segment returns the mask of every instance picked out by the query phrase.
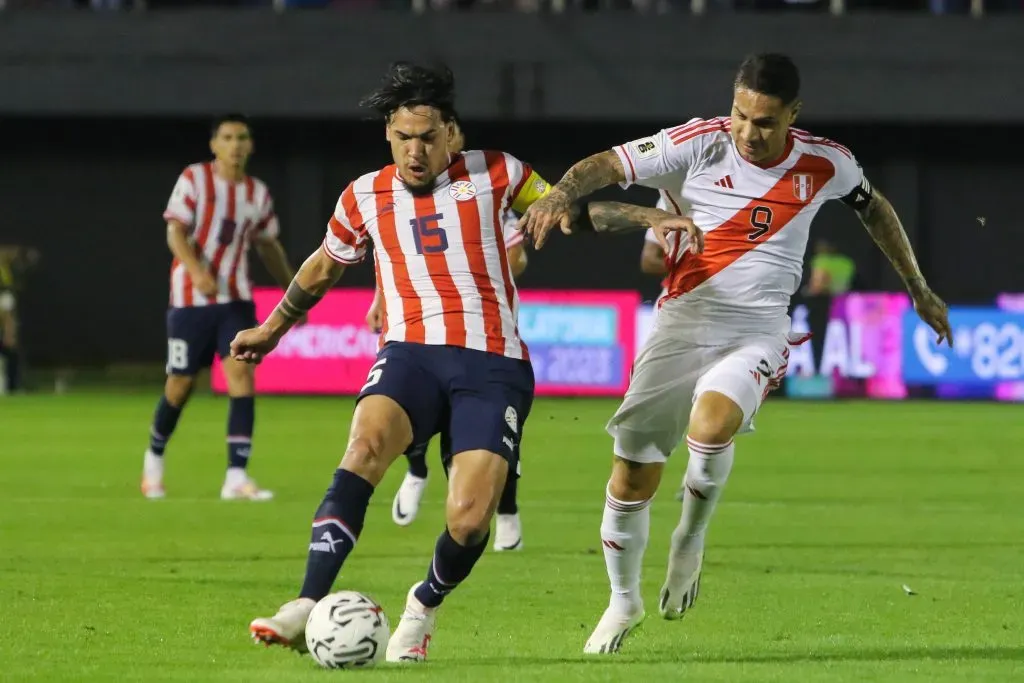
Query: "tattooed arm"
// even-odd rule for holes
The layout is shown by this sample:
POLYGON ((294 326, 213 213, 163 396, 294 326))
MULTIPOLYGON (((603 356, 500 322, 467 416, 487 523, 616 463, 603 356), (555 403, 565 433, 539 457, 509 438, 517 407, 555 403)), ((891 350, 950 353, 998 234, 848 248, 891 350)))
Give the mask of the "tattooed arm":
POLYGON ((612 184, 626 181, 626 176, 622 161, 614 151, 610 150, 592 155, 573 165, 566 173, 561 180, 552 187, 549 193, 532 205, 520 221, 519 227, 533 238, 534 246, 539 249, 546 239, 547 233, 556 225, 560 227, 563 233, 571 233, 571 219, 570 212, 572 203, 597 190, 612 184))
POLYGON ((925 280, 921 272, 909 241, 900 220, 890 202, 876 189, 872 188, 870 198, 856 213, 872 238, 893 266, 904 282, 909 292, 926 286, 925 280))
POLYGON ((703 232, 690 219, 652 207, 646 207, 619 202, 601 201, 589 203, 583 206, 575 205, 571 207, 572 231, 591 231, 599 233, 621 233, 651 228, 665 253, 672 252, 667 240, 667 233, 684 231, 689 235, 692 253, 702 253, 704 244, 703 232))
POLYGON ((622 162, 617 154, 610 149, 590 156, 573 165, 552 189, 553 192, 558 192, 564 197, 563 201, 568 205, 594 192, 607 186, 626 181, 626 175, 622 162))
POLYGON ((861 196, 849 202, 872 238, 901 277, 913 301, 918 314, 938 335, 937 341, 946 340, 951 347, 954 340, 948 320, 948 307, 929 287, 920 269, 911 245, 898 216, 891 204, 877 189, 871 188, 870 193, 862 192, 861 196))
POLYGON ((602 233, 612 233, 629 232, 639 230, 646 230, 662 219, 676 217, 657 208, 640 206, 621 202, 601 201, 573 207, 574 223, 579 223, 582 229, 591 229, 595 232, 602 233), (586 225, 588 220, 590 225, 586 225))

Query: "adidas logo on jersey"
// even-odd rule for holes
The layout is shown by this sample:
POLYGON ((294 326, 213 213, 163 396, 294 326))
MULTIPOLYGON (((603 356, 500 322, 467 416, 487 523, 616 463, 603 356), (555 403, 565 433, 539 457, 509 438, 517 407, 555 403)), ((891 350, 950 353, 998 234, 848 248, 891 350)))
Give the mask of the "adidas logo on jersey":
POLYGON ((726 176, 719 180, 715 181, 714 185, 730 189, 735 189, 730 176, 726 174, 726 176))

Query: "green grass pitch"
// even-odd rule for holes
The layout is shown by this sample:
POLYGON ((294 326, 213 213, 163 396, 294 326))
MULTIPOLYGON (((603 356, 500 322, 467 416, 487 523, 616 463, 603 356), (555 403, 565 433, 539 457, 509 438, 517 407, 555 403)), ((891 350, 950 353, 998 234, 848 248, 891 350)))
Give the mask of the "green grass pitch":
MULTIPOLYGON (((643 585, 649 619, 616 657, 586 658, 581 648, 607 602, 607 586, 598 532, 610 459, 610 441, 602 429, 614 401, 539 401, 527 425, 521 496, 526 548, 520 553, 486 554, 471 577, 442 608, 427 665, 348 672, 319 670, 308 657, 252 645, 246 632, 250 618, 271 614, 297 591, 303 571, 311 516, 343 451, 352 405, 350 399, 260 399, 252 474, 278 496, 270 503, 221 502, 226 402, 206 395, 193 399, 167 452, 167 500, 145 501, 137 485, 155 395, 98 393, 0 398, 0 681, 223 681, 284 683, 357 677, 367 681, 633 681, 813 682, 822 681, 1024 681, 1024 425, 1019 406, 927 403, 767 403, 758 419, 758 433, 738 439, 736 466, 710 532, 701 597, 692 613, 679 622, 662 622, 655 611, 669 537, 680 510, 673 497, 686 461, 675 456, 655 506, 643 585)), ((395 466, 374 497, 361 541, 336 585, 365 592, 379 600, 395 625, 408 587, 423 575, 442 522, 443 478, 434 453, 432 476, 420 519, 405 529, 391 523, 389 506, 403 467, 395 466)))

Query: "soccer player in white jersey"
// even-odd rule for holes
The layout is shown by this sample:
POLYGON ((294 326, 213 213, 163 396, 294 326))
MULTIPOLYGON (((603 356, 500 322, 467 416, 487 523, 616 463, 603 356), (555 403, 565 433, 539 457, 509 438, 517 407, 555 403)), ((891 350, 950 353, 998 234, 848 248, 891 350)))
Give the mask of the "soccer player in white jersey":
MULTIPOLYGON (((428 475, 426 456, 430 440, 412 444, 405 453, 408 464, 408 470, 393 500, 392 507, 392 521, 401 526, 410 525, 415 519, 424 494, 428 475)), ((517 498, 519 471, 507 478, 497 509, 493 547, 495 551, 522 550, 522 531, 517 498)), ((504 215, 503 233, 511 274, 515 280, 524 272, 528 262, 522 234, 518 227, 518 217, 510 208, 504 215)), ((374 299, 366 316, 367 325, 378 334, 382 330, 386 313, 382 289, 376 289, 374 299)), ((453 139, 450 151, 456 153, 462 152, 466 144, 461 124, 455 117, 451 122, 453 129, 453 139)), ((450 454, 442 453, 442 462, 448 462, 450 454)), ((517 467, 521 464, 521 460, 517 460, 517 467)))
POLYGON ((296 599, 284 604, 273 617, 254 619, 249 628, 255 640, 304 648, 303 629, 314 604, 328 593, 361 532, 371 495, 390 465, 411 445, 442 432, 444 453, 451 453, 445 530, 438 539, 426 576, 409 590, 404 614, 388 644, 386 658, 391 662, 425 661, 437 611, 445 597, 466 578, 486 548, 491 521, 507 477, 514 473, 520 438, 533 401, 534 375, 517 326, 518 297, 504 243, 502 217, 510 207, 520 213, 551 188, 529 166, 504 152, 490 151, 451 152, 455 84, 450 70, 396 63, 379 89, 363 102, 382 116, 395 163, 360 177, 343 190, 323 243, 303 264, 276 311, 258 328, 240 332, 232 344, 233 356, 254 363, 273 349, 286 331, 322 297, 348 266, 363 260, 372 239, 379 288, 385 295, 384 343, 356 402, 347 449, 313 521, 305 580, 296 599))
POLYGON ((269 500, 273 493, 259 488, 247 473, 255 418, 253 366, 229 358, 229 344, 236 333, 256 323, 248 265, 249 251, 253 244, 270 274, 285 287, 294 275, 279 239, 279 225, 271 195, 263 182, 245 172, 254 145, 249 121, 240 113, 217 117, 212 126, 210 145, 215 160, 191 165, 180 174, 163 215, 167 223, 167 243, 174 257, 170 275, 170 306, 167 313, 168 350, 165 386, 151 425, 149 446, 145 453, 141 490, 147 498, 164 498, 164 452, 192 390, 198 371, 211 365, 215 352, 221 356, 230 399, 227 432, 228 467, 221 493, 222 499, 269 500))
POLYGON ((651 502, 670 453, 686 433, 689 459, 683 482, 682 516, 672 537, 667 576, 660 594, 659 611, 667 620, 680 617, 697 596, 708 523, 733 465, 734 435, 752 429, 752 419, 769 391, 778 386, 786 371, 789 343, 788 301, 799 284, 811 220, 824 201, 837 198, 852 207, 904 281, 920 317, 952 346, 946 304, 928 287, 895 211, 885 197, 870 185, 850 151, 840 145, 791 127, 800 109, 798 70, 786 55, 754 55, 743 61, 735 80, 731 116, 707 120, 696 119, 597 154, 574 165, 546 197, 528 210, 521 223, 540 248, 553 226, 567 233, 588 228, 606 232, 652 227, 673 261, 666 292, 651 337, 638 356, 625 398, 608 425, 615 456, 600 532, 612 591, 609 605, 583 649, 589 653, 614 653, 645 614, 639 590, 642 557, 648 541, 651 502), (639 183, 660 188, 673 173, 684 176, 679 194, 692 205, 683 219, 651 208, 604 202, 574 208, 573 202, 606 185, 639 183), (664 234, 686 230, 678 247, 669 250, 664 234))

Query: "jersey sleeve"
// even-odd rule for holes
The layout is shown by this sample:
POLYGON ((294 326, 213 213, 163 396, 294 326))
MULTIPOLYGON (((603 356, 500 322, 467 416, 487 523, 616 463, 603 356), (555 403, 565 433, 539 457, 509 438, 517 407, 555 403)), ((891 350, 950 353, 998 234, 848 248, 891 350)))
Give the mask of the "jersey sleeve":
POLYGON ((347 265, 360 263, 366 256, 368 235, 363 218, 359 210, 357 199, 351 183, 340 196, 333 214, 329 221, 323 247, 327 254, 337 262, 347 265))
POLYGON ((619 184, 624 188, 637 184, 660 189, 665 185, 660 179, 667 175, 677 175, 683 177, 696 165, 701 156, 707 137, 703 133, 714 132, 718 124, 706 123, 699 119, 694 119, 682 126, 670 129, 663 129, 652 135, 627 142, 612 148, 622 163, 626 180, 619 184))
POLYGON ((186 169, 179 177, 172 191, 163 215, 165 221, 175 220, 190 228, 194 227, 196 204, 196 191, 194 175, 192 169, 186 169))
POLYGON ((860 209, 870 201, 872 190, 860 164, 848 149, 836 143, 825 141, 822 146, 833 163, 835 170, 835 174, 828 187, 830 192, 826 199, 838 199, 856 209, 860 209))
POLYGON ((523 213, 535 202, 544 196, 550 191, 551 187, 542 177, 533 170, 531 166, 510 155, 506 154, 506 167, 509 179, 509 206, 518 213, 523 213))
POLYGON ((280 234, 280 225, 276 212, 273 199, 269 191, 270 190, 266 190, 260 206, 259 217, 259 221, 256 227, 256 233, 260 238, 267 239, 277 239, 280 234))

